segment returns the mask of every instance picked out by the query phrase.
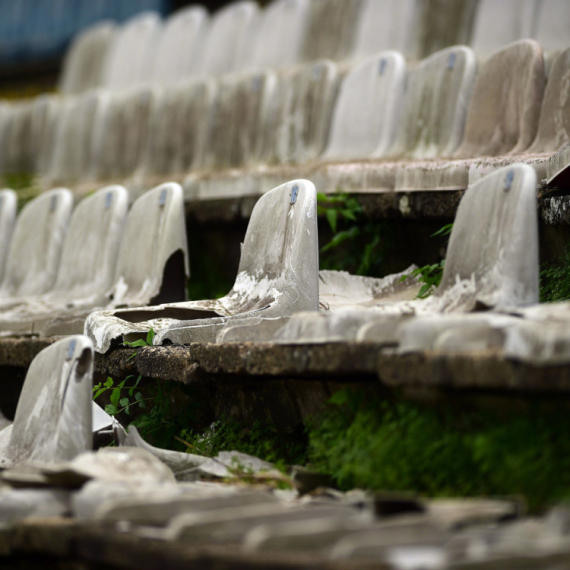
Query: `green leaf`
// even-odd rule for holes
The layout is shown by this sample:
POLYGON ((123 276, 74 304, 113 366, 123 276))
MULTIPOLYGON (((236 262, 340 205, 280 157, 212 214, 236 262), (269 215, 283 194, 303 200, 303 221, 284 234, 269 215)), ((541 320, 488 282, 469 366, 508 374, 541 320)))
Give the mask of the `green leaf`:
POLYGON ((337 230, 337 211, 333 209, 328 209, 326 212, 326 217, 330 227, 334 234, 337 230))
POLYGON ((317 195, 317 202, 326 202, 328 201, 328 197, 324 193, 318 192, 317 195))
POLYGON ((110 402, 116 407, 118 407, 121 394, 121 389, 118 387, 114 389, 113 390, 110 397, 110 402))
POLYGON ((335 235, 332 240, 321 249, 321 252, 325 252, 333 248, 337 247, 344 242, 350 239, 354 239, 359 233, 359 229, 356 225, 349 230, 340 232, 335 235))
POLYGON ((100 395, 108 390, 108 388, 102 388, 95 392, 95 393, 93 397, 94 400, 98 398, 100 395))
POLYGON ((433 233, 430 237, 442 236, 446 236, 451 234, 453 227, 453 223, 451 223, 444 226, 437 231, 433 233))
POLYGON ((153 340, 155 336, 155 332, 152 327, 150 329, 148 332, 146 341, 149 346, 152 346, 153 344, 153 340))
POLYGON ((112 378, 110 377, 109 376, 104 384, 104 386, 106 386, 108 388, 112 387, 114 383, 112 378))
POLYGON ((110 415, 113 416, 117 414, 118 413, 118 409, 112 404, 107 404, 105 407, 105 412, 110 415))
POLYGON ((329 400, 329 403, 332 404, 341 406, 347 403, 348 399, 348 394, 346 390, 339 390, 333 394, 329 400))
POLYGON ((137 392, 135 395, 135 399, 138 401, 142 400, 143 398, 142 394, 141 392, 137 392))
POLYGON ((126 397, 120 399, 119 403, 121 407, 126 407, 128 406, 130 402, 128 398, 126 397))
POLYGON ((131 342, 125 341, 122 344, 128 347, 133 348, 148 346, 148 343, 143 339, 139 339, 139 340, 131 342))
POLYGON ((354 211, 353 211, 349 209, 342 209, 341 212, 345 219, 348 219, 352 221, 357 221, 357 219, 354 211))

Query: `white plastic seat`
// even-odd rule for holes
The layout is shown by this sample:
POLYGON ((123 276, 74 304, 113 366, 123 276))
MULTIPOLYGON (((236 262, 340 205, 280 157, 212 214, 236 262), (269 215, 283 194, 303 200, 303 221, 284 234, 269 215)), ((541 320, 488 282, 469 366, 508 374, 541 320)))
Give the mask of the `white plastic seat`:
POLYGON ((15 225, 17 210, 17 194, 12 190, 8 189, 4 189, 0 191, 0 282, 3 278, 6 259, 15 225))
POLYGON ((102 73, 102 86, 110 90, 118 91, 132 88, 140 85, 144 82, 150 62, 155 51, 160 29, 162 25, 160 15, 151 11, 139 13, 124 24, 117 32, 114 40, 107 53, 102 73))
POLYGON ((197 5, 192 5, 174 12, 166 21, 161 31, 155 53, 149 81, 162 86, 171 86, 181 82, 199 73, 201 61, 200 56, 208 25, 208 13, 204 7, 197 5))
POLYGON ((471 38, 470 45, 478 57, 486 56, 498 50, 509 43, 522 39, 533 37, 533 29, 535 25, 540 0, 494 0, 480 0, 477 10, 471 38))
POLYGON ((318 309, 318 244, 316 210, 316 189, 310 181, 296 180, 275 188, 261 197, 253 210, 244 241, 237 278, 231 291, 222 299, 158 305, 160 306, 91 313, 86 322, 85 331, 94 341, 97 351, 106 352, 115 338, 130 339, 145 336, 151 327, 157 332, 155 343, 166 341, 182 344, 198 340, 213 341, 221 328, 234 317, 239 320, 250 317, 272 318, 289 315, 297 311, 318 309))
POLYGON ((128 208, 128 192, 122 185, 104 188, 82 200, 73 212, 63 246, 55 283, 48 293, 39 296, 27 297, 18 305, 0 314, 0 329, 14 332, 40 330, 42 324, 56 317, 60 317, 67 312, 105 306, 109 301, 108 293, 114 282, 117 257, 128 208))
POLYGON ((260 20, 258 33, 252 40, 253 44, 252 48, 251 59, 247 67, 256 70, 285 68, 299 63, 307 30, 310 4, 310 0, 274 0, 263 10, 260 20))
POLYGON ((539 4, 535 30, 532 37, 541 45, 546 52, 555 52, 563 50, 570 47, 570 4, 565 0, 539 0, 539 4))
POLYGON ((420 12, 418 0, 363 0, 359 15, 358 24, 354 45, 351 54, 351 59, 361 59, 386 50, 399 51, 407 57, 412 58, 416 56, 415 34, 417 34, 418 18, 420 12))
POLYGON ((105 120, 105 115, 109 101, 109 93, 103 89, 89 91, 77 97, 67 97, 63 100, 55 129, 55 135, 50 142, 53 147, 50 164, 44 173, 44 179, 50 183, 60 183, 85 180, 92 167, 94 132, 99 122, 105 120))
POLYGON ((245 69, 250 58, 249 50, 251 49, 252 39, 257 31, 259 9, 257 3, 247 0, 234 2, 220 9, 213 15, 210 27, 207 33, 201 57, 202 61, 201 73, 206 76, 217 76, 245 69))
POLYGON ((91 340, 83 336, 74 336, 55 343, 41 351, 33 360, 28 370, 16 411, 14 422, 0 431, 0 468, 12 467, 24 461, 36 461, 46 463, 71 460, 81 453, 92 449, 92 385, 93 351, 91 340))
POLYGON ((331 120, 337 93, 339 75, 338 66, 331 61, 324 60, 297 68, 287 73, 281 78, 277 89, 275 106, 265 125, 263 158, 270 163, 301 163, 315 159, 322 153, 327 143, 331 120))
POLYGON ((0 285, 0 303, 11 302, 18 298, 45 293, 50 290, 55 281, 59 264, 62 247, 72 209, 73 199, 70 190, 59 188, 45 193, 34 199, 25 206, 17 219, 6 260, 4 276, 0 285))
POLYGON ((369 57, 352 68, 342 81, 339 94, 336 102, 328 144, 322 158, 326 160, 346 160, 367 158, 375 151, 379 154, 385 154, 392 145, 399 123, 406 77, 406 65, 403 56, 397 52, 389 51, 369 57))
POLYGON ((91 88, 101 87, 103 68, 109 48, 113 41, 117 28, 113 22, 102 21, 78 33, 75 38, 65 57, 59 84, 59 89, 62 94, 67 95, 78 94, 86 91, 91 88))
POLYGON ((399 191, 452 190, 465 189, 468 184, 470 168, 479 158, 521 154, 531 145, 536 135, 543 97, 545 82, 545 68, 543 52, 539 44, 532 40, 521 40, 510 44, 487 58, 480 66, 473 89, 466 117, 463 140, 450 159, 440 159, 407 165, 398 172, 395 189, 399 191))

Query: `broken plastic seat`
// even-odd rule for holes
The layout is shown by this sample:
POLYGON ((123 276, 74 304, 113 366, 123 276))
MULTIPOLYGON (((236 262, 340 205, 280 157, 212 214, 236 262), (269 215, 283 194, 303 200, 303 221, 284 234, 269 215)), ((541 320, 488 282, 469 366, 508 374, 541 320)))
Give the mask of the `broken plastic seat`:
POLYGON ((139 338, 146 335, 152 327, 156 333, 154 344, 168 342, 183 344, 198 340, 214 341, 218 331, 233 318, 287 316, 297 311, 318 310, 318 250, 316 189, 310 181, 296 180, 280 186, 262 196, 253 209, 243 245, 237 278, 231 291, 222 299, 168 304, 145 308, 95 312, 88 317, 85 326, 86 334, 93 339, 98 352, 107 352, 113 340, 139 338))
POLYGON ((544 58, 541 46, 533 40, 521 40, 508 45, 490 56, 480 65, 468 108, 463 140, 450 159, 434 159, 406 165, 397 172, 395 190, 402 191, 459 190, 467 188, 470 166, 479 158, 508 155, 517 156, 530 147, 536 136, 543 97, 545 82, 544 58))
POLYGON ((0 431, 0 468, 12 467, 24 461, 36 461, 46 463, 71 460, 79 454, 92 449, 92 427, 91 412, 93 353, 92 343, 88 338, 78 335, 58 341, 41 351, 33 360, 28 370, 16 410, 14 422, 0 431))
MULTIPOLYGON (((351 288, 363 289, 368 278, 340 274, 338 282, 344 285, 334 292, 334 281, 329 285, 328 297, 337 296, 335 311, 295 314, 273 337, 281 343, 310 342, 326 342, 342 340, 361 340, 392 344, 398 344, 398 329, 403 322, 415 316, 490 310, 510 312, 538 303, 539 296, 538 277, 538 223, 536 211, 536 174, 533 168, 524 164, 517 164, 497 171, 487 176, 466 191, 459 205, 450 239, 442 281, 432 296, 425 299, 390 302, 389 296, 394 294, 393 289, 379 288, 380 294, 371 300, 368 295, 363 296, 364 302, 359 306, 350 299, 351 288), (347 323, 347 333, 343 333, 343 318, 347 323), (337 300, 347 299, 345 307, 337 300), (358 318, 363 326, 358 328, 358 318)), ((372 285, 366 290, 374 291, 372 285)), ((395 284, 400 279, 391 279, 395 284)))
MULTIPOLYGON (((187 297, 186 284, 189 274, 187 241, 182 190, 177 183, 165 183, 145 193, 134 202, 128 215, 120 244, 116 268, 113 278, 113 285, 106 293, 107 307, 139 307, 152 303, 184 301, 187 297)), ((82 331, 85 319, 90 311, 83 310, 68 316, 53 319, 40 331, 43 336, 74 334, 78 329, 82 331)))
POLYGON ((67 232, 64 240, 55 283, 48 293, 38 296, 26 296, 20 304, 7 311, 0 313, 0 330, 15 332, 27 332, 40 330, 44 324, 52 319, 74 311, 106 306, 110 300, 108 294, 114 282, 117 258, 128 209, 128 192, 123 186, 111 186, 100 190, 94 194, 83 199, 73 211, 67 232))
POLYGON ((3 278, 0 284, 0 307, 8 307, 21 301, 28 296, 43 294, 50 290, 55 281, 59 264, 62 247, 72 209, 73 199, 71 192, 63 188, 58 188, 44 193, 27 204, 18 216, 7 253, 3 278))

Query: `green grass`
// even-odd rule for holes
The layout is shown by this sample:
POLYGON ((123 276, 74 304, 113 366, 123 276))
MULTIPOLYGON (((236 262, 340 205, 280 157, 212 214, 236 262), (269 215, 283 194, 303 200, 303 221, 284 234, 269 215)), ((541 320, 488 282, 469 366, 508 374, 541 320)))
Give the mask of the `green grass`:
POLYGON ((570 252, 568 252, 561 264, 543 263, 540 269, 540 300, 542 303, 555 302, 570 300, 570 252))

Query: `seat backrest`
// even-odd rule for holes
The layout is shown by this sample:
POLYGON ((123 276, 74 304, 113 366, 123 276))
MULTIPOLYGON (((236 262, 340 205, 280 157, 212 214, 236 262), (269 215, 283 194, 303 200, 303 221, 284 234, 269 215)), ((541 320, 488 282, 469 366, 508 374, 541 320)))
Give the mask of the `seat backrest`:
MULTIPOLYGON (((294 180, 269 191, 258 200, 252 212, 243 244, 236 283, 227 297, 237 297, 242 306, 248 298, 252 303, 252 307, 263 305, 264 297, 269 305, 277 296, 284 295, 288 300, 281 306, 289 306, 296 311, 318 309, 318 246, 316 189, 309 180, 294 180)), ((243 306, 241 313, 247 311, 247 306, 243 306)))
POLYGON ((1 295, 7 297, 21 297, 31 295, 38 295, 49 291, 54 284, 59 264, 62 247, 72 209, 73 199, 71 192, 64 188, 58 188, 44 193, 27 204, 18 216, 7 256, 4 277, 0 286, 1 295))
POLYGON ((117 258, 128 209, 128 192, 123 186, 111 186, 102 189, 82 200, 73 212, 63 246, 56 282, 52 290, 52 294, 61 295, 68 301, 93 298, 93 305, 100 306, 114 282, 117 258))
POLYGON ((351 59, 359 59, 388 50, 399 51, 407 57, 414 57, 415 37, 417 32, 419 9, 419 0, 363 0, 363 4, 359 15, 357 31, 351 54, 351 59))
POLYGON ((201 65, 201 51, 209 22, 207 10, 203 6, 193 5, 177 11, 168 18, 163 27, 158 42, 149 80, 163 86, 169 86, 180 82, 198 73, 201 65))
POLYGON ((550 52, 564 50, 570 46, 570 4, 565 0, 539 0, 538 16, 536 22, 536 28, 532 37, 542 46, 545 51, 550 52))
POLYGON ((112 90, 124 90, 141 84, 152 59, 162 24, 158 12, 140 12, 124 24, 117 32, 114 40, 107 53, 103 69, 103 87, 112 90))
MULTIPOLYGON (((440 156, 450 156, 456 149, 462 140, 467 112, 477 68, 475 56, 470 48, 463 46, 456 46, 440 51, 425 59, 410 74, 407 90, 406 99, 399 135, 392 154, 418 158, 428 158, 440 156)), ((381 149, 374 156, 382 156, 381 149)))
POLYGON ((211 24, 206 36, 204 48, 201 53, 202 63, 201 71, 203 75, 217 76, 242 69, 247 65, 248 51, 251 45, 250 36, 256 33, 259 15, 259 9, 257 3, 247 0, 234 2, 218 10, 212 17, 211 24))
POLYGON ((360 12, 362 5, 362 0, 311 0, 308 28, 305 37, 302 55, 302 61, 307 62, 325 58, 335 61, 340 61, 349 55, 356 38, 360 12))
POLYGON ((60 340, 41 351, 33 360, 28 370, 17 406, 6 455, 0 462, 3 467, 13 465, 25 460, 47 462, 68 461, 81 453, 92 449, 92 411, 91 407, 93 360, 93 344, 86 336, 78 335, 60 340))
POLYGON ((263 157, 266 161, 283 163, 304 162, 317 158, 323 151, 327 143, 333 111, 337 95, 339 80, 339 73, 337 65, 330 61, 323 60, 308 65, 304 65, 288 72, 281 77, 276 92, 273 110, 265 124, 263 157))
POLYGON ((122 178, 126 177, 132 174, 140 163, 146 147, 152 118, 158 104, 160 89, 155 86, 147 86, 121 93, 112 93, 100 120, 94 125, 92 143, 93 153, 92 157, 93 177, 104 180, 122 178))
POLYGON ((0 192, 0 282, 4 274, 5 263, 15 224, 17 212, 17 194, 12 190, 3 188, 0 192))
POLYGON ((206 138, 216 92, 216 82, 210 78, 192 79, 164 90, 160 93, 157 105, 151 120, 146 149, 139 165, 139 172, 157 174, 178 174, 187 172, 192 165, 199 167, 202 163, 206 138))
POLYGON ((271 110, 277 87, 277 76, 270 71, 236 75, 223 78, 219 82, 204 149, 204 165, 213 168, 238 167, 258 159, 266 119, 271 110))
POLYGON ((50 94, 44 94, 35 98, 34 103, 34 109, 32 110, 31 127, 32 139, 31 143, 34 167, 33 169, 35 173, 41 175, 45 174, 52 159, 54 148, 54 144, 55 134, 59 117, 64 105, 64 99, 50 94))
POLYGON ((480 66, 468 111, 464 139, 454 155, 459 158, 465 158, 523 152, 533 141, 537 130, 545 83, 544 60, 542 49, 538 43, 532 40, 521 40, 510 44, 488 57, 480 66))
POLYGON ((330 160, 345 160, 367 158, 375 151, 384 155, 392 145, 399 122, 406 77, 406 64, 402 55, 397 52, 389 51, 369 57, 352 68, 342 81, 335 107, 329 139, 323 158, 330 160))
POLYGON ((55 134, 51 142, 53 149, 49 171, 45 174, 52 183, 60 183, 80 180, 86 178, 91 168, 93 136, 98 121, 103 119, 109 100, 109 93, 105 90, 98 89, 89 91, 76 97, 64 97, 55 134))
POLYGON ((64 59, 63 68, 59 83, 59 89, 62 94, 67 95, 78 94, 92 88, 101 86, 103 69, 108 50, 112 43, 117 29, 114 23, 110 21, 102 21, 78 33, 75 38, 64 59))
POLYGON ((570 84, 569 80, 570 62, 570 48, 560 53, 553 62, 549 73, 541 109, 537 135, 532 145, 528 150, 533 153, 550 152, 555 152, 570 141, 570 84))
POLYGON ((507 44, 521 39, 533 37, 533 29, 536 19, 540 0, 480 0, 478 5, 471 37, 470 45, 478 57, 489 55, 507 44))
POLYGON ((297 64, 301 58, 301 53, 307 29, 310 4, 310 0, 273 0, 264 10, 262 14, 258 32, 254 40, 249 68, 256 70, 283 68, 297 64))
POLYGON ((183 196, 181 187, 175 183, 165 183, 145 193, 134 202, 128 215, 117 262, 117 268, 112 295, 112 305, 116 307, 126 305, 141 306, 151 303, 184 301, 186 297, 186 280, 189 275, 188 253, 183 196))
POLYGON ((537 195, 537 178, 535 170, 530 165, 516 164, 498 170, 480 180, 466 191, 459 205, 449 243, 443 277, 434 297, 444 299, 447 309, 460 305, 469 311, 479 307, 492 308, 502 308, 539 303, 539 289, 537 195))

